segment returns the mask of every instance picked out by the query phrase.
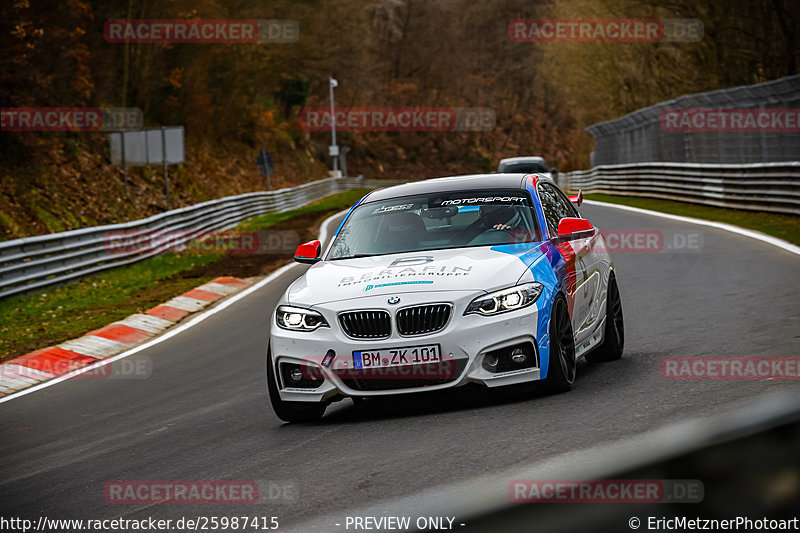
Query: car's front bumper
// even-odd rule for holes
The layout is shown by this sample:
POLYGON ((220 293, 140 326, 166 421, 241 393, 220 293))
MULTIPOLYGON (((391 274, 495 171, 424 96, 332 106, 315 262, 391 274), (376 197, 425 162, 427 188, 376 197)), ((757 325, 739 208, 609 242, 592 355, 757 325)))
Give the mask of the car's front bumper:
MULTIPOLYGON (((272 316, 269 365, 274 363, 279 382, 280 398, 285 401, 321 402, 344 396, 363 397, 412 393, 456 387, 472 382, 494 387, 540 380, 540 353, 548 339, 537 338, 537 330, 544 303, 542 297, 533 305, 523 309, 493 316, 463 315, 467 305, 478 295, 473 291, 441 291, 403 294, 401 306, 388 305, 386 296, 369 296, 326 304, 312 307, 324 316, 330 327, 322 327, 312 332, 297 332, 279 328, 272 316), (402 388, 387 388, 387 382, 374 387, 370 385, 354 388, 352 378, 355 372, 353 368, 353 352, 360 351, 418 346, 439 344, 443 357, 454 362, 447 369, 446 383, 438 381, 431 385, 430 373, 401 374, 404 379, 402 388), (395 308, 431 303, 451 303, 453 308, 449 322, 443 330, 430 334, 415 336, 402 336, 398 334, 394 319, 395 308), (384 309, 391 314, 393 326, 391 336, 382 340, 354 339, 346 336, 337 319, 339 313, 361 309, 384 309), (482 365, 486 353, 526 343, 534 349, 525 368, 513 368, 507 371, 492 373, 482 365), (317 388, 292 387, 280 376, 279 365, 284 362, 313 366, 325 378, 317 388), (324 356, 331 350, 336 354, 328 369, 321 366, 324 356), (410 381, 419 378, 419 384, 410 381)), ((386 379, 398 376, 388 371, 373 379, 386 379)))

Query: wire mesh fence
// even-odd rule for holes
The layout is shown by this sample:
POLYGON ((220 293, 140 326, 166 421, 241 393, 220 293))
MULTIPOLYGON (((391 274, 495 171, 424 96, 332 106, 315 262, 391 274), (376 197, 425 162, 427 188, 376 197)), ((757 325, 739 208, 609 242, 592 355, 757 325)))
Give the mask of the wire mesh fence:
POLYGON ((591 160, 591 167, 646 162, 676 162, 714 164, 739 164, 796 161, 800 160, 800 74, 769 82, 684 96, 641 109, 617 119, 594 124, 586 129, 594 137, 595 147, 591 160))

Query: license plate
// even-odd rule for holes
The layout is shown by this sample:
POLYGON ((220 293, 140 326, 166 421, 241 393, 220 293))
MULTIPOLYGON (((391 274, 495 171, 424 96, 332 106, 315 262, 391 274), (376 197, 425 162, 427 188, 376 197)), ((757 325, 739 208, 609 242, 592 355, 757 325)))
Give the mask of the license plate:
POLYGON ((397 348, 388 348, 376 350, 353 351, 353 369, 361 369, 399 367, 442 362, 442 357, 440 345, 436 344, 397 348))

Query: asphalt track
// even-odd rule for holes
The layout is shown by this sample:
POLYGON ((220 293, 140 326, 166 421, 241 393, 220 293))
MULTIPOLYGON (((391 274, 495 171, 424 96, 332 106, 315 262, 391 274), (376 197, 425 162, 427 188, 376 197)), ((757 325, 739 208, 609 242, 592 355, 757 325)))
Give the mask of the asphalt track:
MULTIPOLYGON (((129 358, 147 358, 153 368, 148 379, 71 379, 0 405, 0 515, 35 518, 179 518, 185 516, 278 516, 281 529, 323 516, 344 517, 349 510, 401 498, 504 469, 611 442, 689 418, 712 417, 732 406, 774 391, 800 390, 798 381, 672 381, 661 378, 658 361, 667 356, 733 355, 787 356, 800 354, 800 257, 752 239, 718 230, 599 206, 584 206, 583 213, 601 229, 663 230, 667 245, 679 244, 690 235, 699 235, 700 247, 651 253, 614 253, 626 321, 626 354, 621 361, 596 365, 580 364, 575 390, 558 396, 531 396, 469 389, 354 404, 348 400, 331 406, 321 424, 283 425, 269 409, 264 383, 264 359, 271 311, 282 292, 306 267, 299 264, 267 286, 192 328, 129 358), (251 505, 125 505, 105 503, 103 488, 111 480, 217 480, 272 482, 288 489, 282 497, 251 505)), ((332 520, 329 531, 345 531, 332 520)))

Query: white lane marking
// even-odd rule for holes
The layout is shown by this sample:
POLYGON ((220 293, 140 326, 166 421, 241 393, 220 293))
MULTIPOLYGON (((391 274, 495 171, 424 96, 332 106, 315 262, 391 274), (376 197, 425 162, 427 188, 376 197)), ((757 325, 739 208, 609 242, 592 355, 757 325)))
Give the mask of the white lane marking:
MULTIPOLYGON (((162 335, 143 344, 117 355, 63 375, 4 397, 0 398, 0 404, 56 384, 122 359, 154 346, 171 338, 191 328, 269 284, 271 282, 299 264, 291 263, 280 268, 259 282, 222 302, 217 306, 193 317, 186 323, 178 326, 162 335)), ((325 219, 321 225, 319 240, 323 242, 328 239, 329 227, 334 219, 345 214, 348 210, 344 210, 325 219)))
POLYGON ((619 204, 610 203, 591 200, 584 200, 584 204, 594 205, 613 208, 643 214, 659 217, 682 222, 712 227, 755 239, 778 247, 794 254, 800 255, 800 247, 789 242, 757 231, 743 228, 730 224, 670 214, 619 204))

